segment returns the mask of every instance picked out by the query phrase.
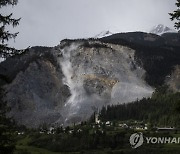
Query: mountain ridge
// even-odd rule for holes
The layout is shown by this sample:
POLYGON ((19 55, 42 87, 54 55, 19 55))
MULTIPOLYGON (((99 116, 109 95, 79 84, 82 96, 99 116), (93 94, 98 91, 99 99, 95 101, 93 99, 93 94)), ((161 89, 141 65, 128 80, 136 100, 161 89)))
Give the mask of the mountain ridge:
POLYGON ((121 103, 128 102, 145 97, 149 97, 153 91, 153 88, 164 84, 167 76, 171 74, 175 65, 180 65, 179 44, 179 34, 171 34, 159 36, 154 34, 150 34, 141 32, 135 32, 131 33, 124 33, 116 34, 100 39, 90 38, 92 39, 62 40, 61 44, 52 48, 40 47, 34 47, 23 53, 14 57, 9 58, 0 64, 0 83, 3 84, 6 92, 6 97, 4 98, 12 108, 11 114, 19 124, 23 124, 29 127, 38 127, 41 123, 54 124, 67 124, 79 122, 87 119, 94 112, 93 108, 99 108, 110 103, 121 103), (171 38, 177 38, 173 42, 171 38), (33 125, 29 122, 33 121, 33 125), (24 117, 26 114, 26 120, 24 117))

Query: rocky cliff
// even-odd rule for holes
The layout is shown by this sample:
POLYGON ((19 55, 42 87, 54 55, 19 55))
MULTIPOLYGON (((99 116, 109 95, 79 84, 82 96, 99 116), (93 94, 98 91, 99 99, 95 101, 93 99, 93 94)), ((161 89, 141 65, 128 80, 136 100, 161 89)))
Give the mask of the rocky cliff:
POLYGON ((52 48, 42 47, 33 47, 21 54, 9 58, 0 64, 0 83, 6 91, 6 95, 4 97, 11 109, 9 115, 13 117, 19 124, 23 124, 29 127, 37 127, 43 123, 50 124, 69 124, 79 122, 88 119, 93 112, 97 109, 108 104, 126 103, 138 99, 151 96, 155 86, 165 80, 166 76, 170 74, 173 66, 177 65, 180 62, 177 56, 179 47, 171 44, 169 45, 162 37, 149 34, 143 34, 145 43, 144 43, 134 38, 138 37, 140 39, 138 32, 136 35, 132 36, 127 35, 125 39, 121 38, 113 37, 103 39, 73 40, 64 40, 57 46, 52 48), (159 73, 162 68, 162 63, 167 60, 165 71, 159 73), (154 78, 159 75, 162 79, 154 78), (148 45, 152 43, 152 48, 148 45), (173 51, 173 56, 170 55, 173 51), (163 40, 166 45, 163 44, 163 40))
POLYGON ((109 104, 113 104, 129 102, 137 99, 138 98, 146 97, 150 96, 153 90, 143 79, 145 70, 136 64, 134 57, 135 51, 127 47, 120 45, 116 45, 107 43, 103 43, 99 41, 85 40, 80 41, 73 41, 69 43, 69 41, 62 41, 59 47, 57 47, 59 52, 63 55, 58 59, 64 75, 63 83, 70 88, 71 95, 67 102, 66 102, 63 110, 68 112, 62 113, 66 117, 65 121, 80 121, 88 118, 92 113, 94 108, 100 108, 105 105, 109 104))

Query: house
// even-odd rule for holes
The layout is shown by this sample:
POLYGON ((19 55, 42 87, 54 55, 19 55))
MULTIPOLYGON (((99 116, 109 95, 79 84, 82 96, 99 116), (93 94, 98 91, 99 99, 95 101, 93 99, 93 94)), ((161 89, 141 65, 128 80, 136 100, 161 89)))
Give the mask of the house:
POLYGON ((44 131, 39 131, 40 134, 44 134, 44 131))
POLYGON ((119 127, 126 128, 128 128, 128 125, 125 123, 121 124, 119 124, 119 127))
POLYGON ((111 126, 111 122, 110 121, 106 121, 105 125, 106 123, 106 126, 111 126))
POLYGON ((75 130, 69 130, 69 132, 71 135, 74 131, 75 130))
POLYGON ((147 130, 148 130, 148 124, 145 124, 144 129, 147 130))
POLYGON ((47 130, 47 134, 54 134, 54 127, 50 127, 48 131, 47 130))
POLYGON ((169 132, 176 131, 176 128, 172 127, 157 127, 157 132, 169 132))
POLYGON ((82 132, 82 129, 78 129, 77 131, 78 133, 82 132))
POLYGON ((20 135, 24 135, 24 132, 19 132, 16 134, 20 135))

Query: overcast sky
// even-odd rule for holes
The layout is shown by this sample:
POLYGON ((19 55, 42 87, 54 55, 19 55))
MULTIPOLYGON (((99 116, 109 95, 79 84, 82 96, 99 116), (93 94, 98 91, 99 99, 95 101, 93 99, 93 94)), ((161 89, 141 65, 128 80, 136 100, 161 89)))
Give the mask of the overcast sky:
POLYGON ((41 45, 42 46, 54 46, 59 44, 60 40, 67 38, 77 38, 90 37, 94 36, 102 31, 107 30, 114 32, 141 31, 148 31, 152 27, 158 24, 163 24, 167 26, 173 27, 173 23, 174 22, 170 21, 168 13, 173 11, 176 7, 175 4, 176 0, 19 0, 18 6, 12 7, 6 7, 1 10, 2 13, 5 14, 12 12, 14 13, 14 17, 22 18, 18 27, 14 29, 10 28, 11 31, 15 32, 19 31, 19 34, 15 41, 10 41, 9 44, 19 49, 25 48, 29 46, 41 45))

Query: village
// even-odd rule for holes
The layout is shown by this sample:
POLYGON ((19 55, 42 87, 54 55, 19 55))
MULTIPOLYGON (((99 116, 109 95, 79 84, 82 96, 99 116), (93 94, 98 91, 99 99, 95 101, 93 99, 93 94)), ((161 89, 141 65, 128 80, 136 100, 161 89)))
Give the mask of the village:
MULTIPOLYGON (((49 127, 45 125, 42 125, 44 126, 38 128, 40 134, 51 134, 68 133, 66 134, 80 133, 88 129, 89 131, 90 132, 95 134, 98 132, 102 133, 102 134, 106 131, 121 131, 123 130, 129 132, 127 131, 141 132, 145 132, 152 131, 150 132, 161 133, 159 132, 165 133, 176 132, 179 130, 176 128, 171 126, 157 127, 156 127, 149 123, 146 123, 142 121, 133 120, 123 121, 106 121, 104 122, 99 119, 99 114, 95 114, 94 122, 93 123, 83 122, 79 123, 64 127, 62 125, 59 127, 55 126, 51 126, 49 127)), ((23 130, 20 130, 16 131, 17 135, 24 135, 25 131, 23 130)))

